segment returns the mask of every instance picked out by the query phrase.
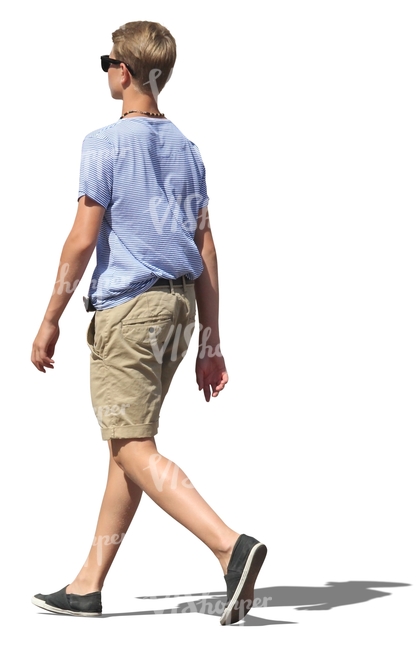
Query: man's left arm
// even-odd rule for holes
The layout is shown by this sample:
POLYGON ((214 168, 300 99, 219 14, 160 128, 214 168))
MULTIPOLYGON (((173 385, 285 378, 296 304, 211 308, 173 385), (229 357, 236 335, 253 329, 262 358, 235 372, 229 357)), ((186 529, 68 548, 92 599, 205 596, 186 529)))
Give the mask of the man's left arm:
POLYGON ((54 361, 53 357, 56 343, 59 336, 59 320, 82 277, 95 248, 105 209, 99 204, 86 196, 82 196, 79 201, 76 217, 72 228, 64 244, 61 256, 53 292, 44 317, 37 335, 33 343, 31 361, 39 371, 46 372, 45 368, 53 368, 54 361))

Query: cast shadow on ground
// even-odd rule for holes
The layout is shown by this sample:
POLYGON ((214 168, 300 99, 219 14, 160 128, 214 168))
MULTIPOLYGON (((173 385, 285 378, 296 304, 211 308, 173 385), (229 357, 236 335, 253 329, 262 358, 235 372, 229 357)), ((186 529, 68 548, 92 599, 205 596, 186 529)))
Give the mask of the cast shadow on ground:
MULTIPOLYGON (((368 602, 370 600, 393 595, 389 592, 380 589, 412 586, 406 583, 367 581, 350 581, 346 582, 329 582, 320 587, 292 586, 277 586, 255 589, 255 608, 292 607, 298 610, 316 611, 329 610, 338 607, 368 602)), ((142 596, 136 597, 140 600, 178 599, 183 598, 188 598, 168 608, 158 608, 132 612, 103 614, 101 618, 121 616, 133 616, 198 613, 220 617, 224 607, 226 595, 224 591, 215 592, 153 596, 142 596)), ((236 626, 256 626, 286 624, 296 623, 292 621, 278 621, 249 614, 236 626)))

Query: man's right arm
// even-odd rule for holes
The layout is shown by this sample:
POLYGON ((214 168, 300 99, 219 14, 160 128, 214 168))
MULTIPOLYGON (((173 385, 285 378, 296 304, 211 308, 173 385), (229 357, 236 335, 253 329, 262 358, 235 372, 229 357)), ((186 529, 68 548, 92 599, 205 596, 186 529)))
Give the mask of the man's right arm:
POLYGON ((196 365, 196 373, 199 390, 203 390, 206 401, 210 401, 211 394, 215 398, 228 382, 228 376, 220 347, 219 320, 219 291, 217 258, 215 246, 210 226, 207 207, 199 211, 197 226, 195 234, 195 242, 201 255, 203 263, 203 272, 195 282, 195 290, 200 330, 199 335, 199 348, 196 365))

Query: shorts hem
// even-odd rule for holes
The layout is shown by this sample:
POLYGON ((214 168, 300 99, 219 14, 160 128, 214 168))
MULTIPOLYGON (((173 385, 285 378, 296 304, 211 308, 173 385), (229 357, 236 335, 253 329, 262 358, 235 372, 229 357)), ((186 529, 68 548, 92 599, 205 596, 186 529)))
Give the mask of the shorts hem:
POLYGON ((105 440, 115 439, 146 438, 154 437, 158 432, 158 423, 150 423, 152 424, 113 427, 101 428, 102 439, 105 440))

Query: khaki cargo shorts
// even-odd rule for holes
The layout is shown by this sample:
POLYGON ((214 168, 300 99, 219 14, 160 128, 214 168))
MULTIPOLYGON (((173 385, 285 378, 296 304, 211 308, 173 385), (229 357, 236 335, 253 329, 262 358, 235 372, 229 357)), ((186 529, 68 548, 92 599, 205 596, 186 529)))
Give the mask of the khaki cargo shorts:
POLYGON ((87 341, 91 351, 90 364, 90 379, 92 403, 104 440, 152 437, 157 434, 161 407, 175 372, 185 355, 193 332, 195 319, 195 295, 193 283, 180 286, 156 287, 118 306, 105 310, 95 312, 87 332, 87 341))

